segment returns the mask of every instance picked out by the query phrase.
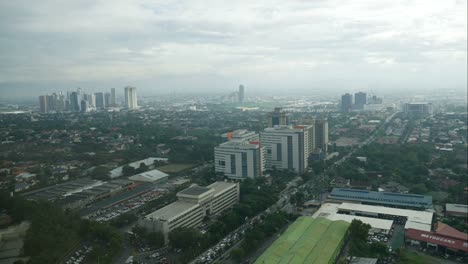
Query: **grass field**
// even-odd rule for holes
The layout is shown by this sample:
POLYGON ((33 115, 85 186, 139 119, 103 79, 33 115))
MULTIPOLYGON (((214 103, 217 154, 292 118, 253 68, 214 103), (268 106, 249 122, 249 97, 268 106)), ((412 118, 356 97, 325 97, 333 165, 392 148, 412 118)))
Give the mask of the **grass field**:
POLYGON ((257 264, 269 263, 273 264, 286 263, 294 264, 305 263, 314 263, 319 264, 332 262, 338 253, 343 242, 349 224, 343 221, 331 221, 323 218, 299 217, 269 248, 254 262, 257 264))
POLYGON ((196 165, 194 164, 169 164, 156 168, 159 170, 166 173, 176 173, 181 172, 185 170, 193 168, 196 165))

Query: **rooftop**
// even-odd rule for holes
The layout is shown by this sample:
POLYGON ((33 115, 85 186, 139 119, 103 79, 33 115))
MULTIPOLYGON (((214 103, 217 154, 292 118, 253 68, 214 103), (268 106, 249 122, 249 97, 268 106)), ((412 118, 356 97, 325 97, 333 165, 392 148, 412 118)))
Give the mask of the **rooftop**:
POLYGON ((404 229, 413 228, 421 230, 430 231, 431 229, 433 214, 433 212, 425 211, 418 211, 414 210, 393 208, 380 206, 345 203, 342 203, 338 208, 339 210, 352 211, 356 211, 372 213, 383 214, 406 217, 407 219, 404 229))
POLYGON ((189 195, 194 196, 198 196, 203 194, 211 190, 210 188, 206 187, 199 186, 195 185, 195 186, 190 187, 179 192, 178 194, 189 195))
POLYGON ((438 222, 435 229, 435 233, 449 237, 463 240, 468 241, 468 234, 462 232, 448 225, 441 222, 438 222))
POLYGON ((379 259, 373 258, 368 258, 356 257, 351 260, 350 264, 376 264, 378 260, 379 259))
POLYGON ((163 172, 156 169, 154 170, 153 170, 145 172, 129 177, 129 179, 136 180, 142 178, 148 181, 156 181, 164 178, 169 176, 169 175, 163 172))
POLYGON ((181 201, 177 201, 164 207, 156 211, 145 216, 147 220, 157 219, 161 220, 165 220, 167 221, 185 212, 193 209, 194 208, 199 206, 198 204, 185 202, 181 201))
POLYGON ((468 205, 460 204, 446 204, 446 211, 450 212, 454 212, 468 214, 468 205))
POLYGON ((222 192, 237 185, 235 183, 231 183, 219 181, 217 181, 207 186, 207 188, 211 188, 214 189, 214 195, 218 195, 217 194, 222 192))
POLYGON ((410 239, 414 239, 415 240, 428 242, 434 244, 440 245, 449 248, 460 250, 467 252, 468 252, 468 244, 466 241, 457 239, 447 238, 443 236, 438 235, 432 232, 428 232, 414 229, 408 229, 406 233, 406 237, 410 239))
POLYGON ((329 197, 333 199, 356 201, 381 204, 401 206, 409 207, 422 208, 432 208, 432 197, 423 195, 382 192, 378 192, 365 190, 352 189, 338 188, 333 188, 332 192, 330 193, 329 197))
POLYGON ((300 217, 292 224, 288 228, 255 262, 257 264, 267 263, 271 264, 282 263, 314 263, 319 264, 331 263, 338 254, 348 228, 349 224, 343 221, 332 221, 322 218, 300 217))
POLYGON ((328 219, 332 221, 336 221, 341 220, 346 222, 351 223, 353 219, 361 220, 364 223, 371 225, 372 228, 386 230, 390 230, 393 223, 392 220, 381 219, 368 217, 348 215, 346 214, 338 214, 338 209, 340 206, 340 204, 330 203, 325 203, 320 207, 318 211, 314 213, 313 218, 322 217, 328 219))
POLYGON ((242 140, 234 139, 232 140, 221 144, 217 147, 215 149, 223 148, 236 149, 255 149, 259 148, 259 145, 248 141, 242 140))

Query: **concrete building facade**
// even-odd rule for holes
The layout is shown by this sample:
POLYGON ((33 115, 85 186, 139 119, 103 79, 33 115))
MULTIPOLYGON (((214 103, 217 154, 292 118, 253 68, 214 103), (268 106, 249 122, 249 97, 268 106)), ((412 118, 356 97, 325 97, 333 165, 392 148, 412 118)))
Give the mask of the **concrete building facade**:
POLYGON ((163 233, 167 243, 169 233, 174 230, 180 227, 195 227, 201 224, 205 216, 218 214, 231 207, 239 201, 240 190, 238 183, 217 182, 205 187, 195 185, 179 192, 177 196, 179 200, 154 212, 145 216, 140 223, 149 230, 155 231, 159 231, 163 233))
POLYGON ((329 141, 328 134, 328 120, 326 119, 316 119, 314 123, 314 139, 315 137, 314 144, 314 149, 318 151, 321 151, 327 153, 328 151, 328 145, 329 141))
POLYGON ((341 111, 344 112, 350 112, 352 108, 353 102, 353 98, 351 94, 347 93, 343 95, 342 94, 341 101, 341 111))
POLYGON ((136 87, 127 86, 126 88, 125 86, 125 104, 127 108, 132 109, 137 108, 138 106, 137 100, 136 87))
POLYGON ((287 113, 280 108, 281 107, 276 107, 273 112, 270 112, 268 116, 268 125, 269 127, 280 126, 284 126, 289 124, 289 119, 287 113))
POLYGON ((272 128, 267 128, 261 133, 260 138, 261 144, 265 147, 266 155, 265 153, 266 169, 272 170, 274 168, 281 170, 290 170, 301 173, 308 167, 308 157, 311 151, 310 140, 310 136, 311 126, 303 125, 305 126, 276 126, 272 128))
POLYGON ((265 152, 259 141, 252 141, 235 139, 221 144, 215 148, 215 172, 222 173, 229 178, 238 179, 254 178, 261 177, 265 168, 265 152))

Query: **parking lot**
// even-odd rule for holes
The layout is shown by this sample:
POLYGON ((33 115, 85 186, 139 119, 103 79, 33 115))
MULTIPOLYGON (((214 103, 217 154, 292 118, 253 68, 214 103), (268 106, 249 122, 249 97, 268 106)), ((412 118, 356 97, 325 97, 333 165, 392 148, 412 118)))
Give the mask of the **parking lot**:
POLYGON ((97 221, 98 222, 106 222, 111 220, 121 215, 139 208, 148 202, 156 199, 167 193, 168 191, 164 189, 154 189, 141 195, 127 200, 118 204, 99 210, 89 215, 88 214, 88 219, 97 221))

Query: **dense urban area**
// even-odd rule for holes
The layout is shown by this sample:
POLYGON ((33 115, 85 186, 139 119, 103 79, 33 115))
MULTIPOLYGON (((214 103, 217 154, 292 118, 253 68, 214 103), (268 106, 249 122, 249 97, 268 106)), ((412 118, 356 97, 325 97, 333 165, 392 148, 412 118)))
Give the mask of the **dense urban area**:
POLYGON ((445 90, 443 95, 382 95, 351 90, 344 95, 310 96, 249 96, 248 87, 241 85, 234 92, 220 95, 171 95, 148 97, 137 94, 138 89, 130 86, 97 93, 78 89, 43 95, 33 102, 0 104, 0 264, 32 263, 148 263, 269 263, 464 263, 468 262, 467 98, 445 90))

